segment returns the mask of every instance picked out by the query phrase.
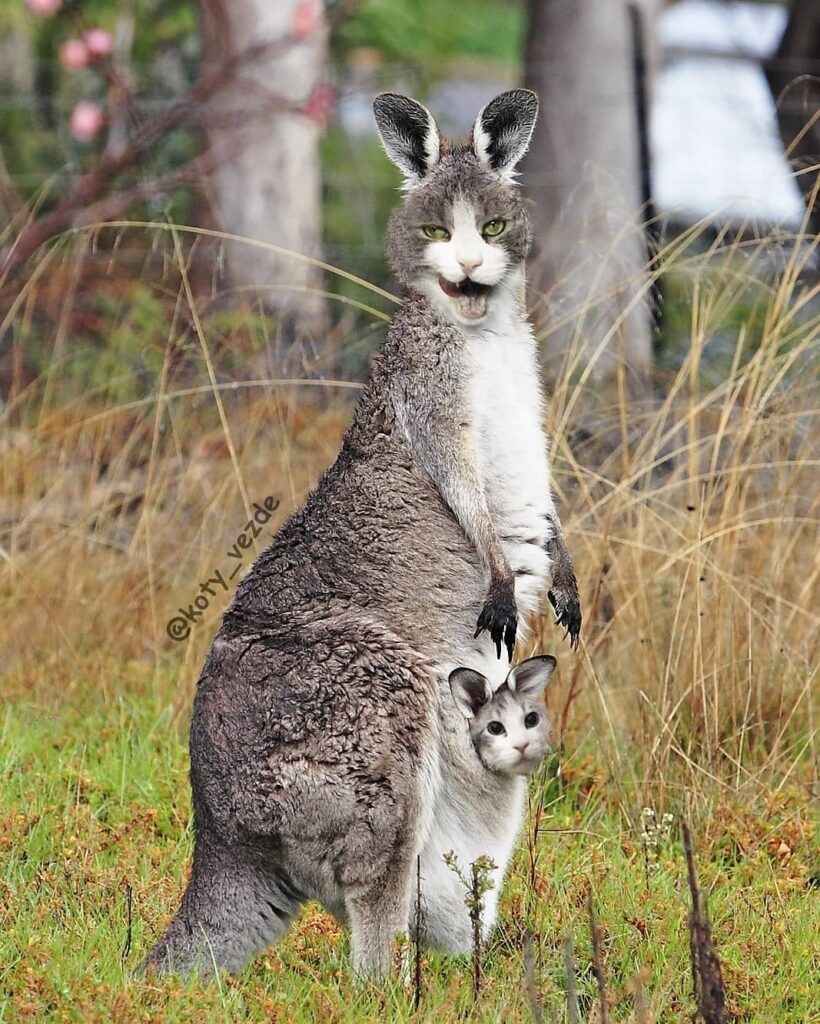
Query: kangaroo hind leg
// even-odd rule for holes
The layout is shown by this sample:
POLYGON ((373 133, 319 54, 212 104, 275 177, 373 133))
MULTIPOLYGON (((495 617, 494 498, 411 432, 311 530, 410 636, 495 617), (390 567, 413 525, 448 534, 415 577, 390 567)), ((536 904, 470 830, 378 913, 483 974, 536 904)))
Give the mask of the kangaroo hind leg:
POLYGON ((207 975, 217 971, 235 972, 241 969, 250 957, 264 949, 285 934, 302 901, 284 873, 267 863, 263 851, 246 847, 228 847, 215 850, 196 850, 191 878, 183 897, 180 909, 157 944, 140 967, 144 970, 152 966, 160 973, 172 973, 186 976, 194 972, 207 975))
POLYGON ((389 973, 391 962, 391 943, 397 934, 408 930, 410 915, 410 900, 412 865, 409 858, 400 858, 392 865, 386 875, 373 880, 369 886, 346 893, 345 902, 352 933, 352 961, 355 972, 361 976, 373 980, 379 980, 389 973))

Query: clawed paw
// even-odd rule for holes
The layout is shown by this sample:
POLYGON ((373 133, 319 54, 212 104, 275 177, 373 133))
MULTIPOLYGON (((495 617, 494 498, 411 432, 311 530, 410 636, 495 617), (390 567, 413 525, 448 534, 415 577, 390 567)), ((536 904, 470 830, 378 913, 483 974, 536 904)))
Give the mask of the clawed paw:
POLYGON ((577 594, 558 589, 553 589, 548 592, 548 598, 556 613, 555 624, 565 629, 564 640, 569 635, 571 649, 577 649, 582 621, 582 616, 579 599, 577 594))
POLYGON ((478 619, 474 636, 478 637, 486 629, 490 634, 491 640, 495 644, 498 658, 500 659, 502 643, 506 646, 509 658, 512 662, 518 620, 513 587, 508 589, 492 591, 484 605, 478 619))

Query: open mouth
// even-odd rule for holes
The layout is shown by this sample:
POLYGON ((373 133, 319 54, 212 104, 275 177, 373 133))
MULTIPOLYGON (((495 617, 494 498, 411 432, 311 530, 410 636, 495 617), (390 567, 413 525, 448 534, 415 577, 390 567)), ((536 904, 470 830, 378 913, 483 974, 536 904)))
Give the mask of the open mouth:
POLYGON ((484 285, 468 279, 456 284, 440 275, 438 283, 444 293, 456 301, 460 313, 465 319, 474 320, 481 319, 487 312, 488 298, 493 289, 491 285, 484 285))

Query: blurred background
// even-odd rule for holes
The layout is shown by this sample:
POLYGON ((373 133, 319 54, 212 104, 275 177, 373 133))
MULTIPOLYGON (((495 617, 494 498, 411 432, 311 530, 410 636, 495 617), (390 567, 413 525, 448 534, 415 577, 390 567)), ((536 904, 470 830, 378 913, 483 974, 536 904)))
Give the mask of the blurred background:
MULTIPOLYGON (((190 256, 191 288, 223 312, 248 304, 272 316, 263 365, 320 374, 333 365, 358 372, 373 345, 345 298, 363 300, 360 287, 305 256, 390 289, 382 242, 386 215, 396 200, 397 175, 379 150, 372 125, 371 97, 384 88, 413 94, 434 110, 446 132, 466 137, 479 107, 502 89, 524 82, 541 96, 542 116, 522 178, 536 225, 530 297, 553 378, 597 352, 593 377, 600 380, 625 360, 632 388, 645 387, 653 366, 680 363, 685 345, 675 317, 684 284, 673 275, 664 288, 650 263, 664 242, 695 229, 702 247, 718 233, 773 238, 759 269, 771 277, 789 256, 795 232, 818 227, 816 214, 806 214, 817 182, 820 15, 811 0, 783 3, 714 1, 478 0, 464 7, 441 0, 255 0, 153 3, 148 0, 7 0, 0 11, 0 210, 7 281, 50 240, 80 226, 127 219, 188 225, 270 243, 289 253, 203 233, 190 256)), ((74 282, 66 348, 98 351, 109 319, 106 301, 149 302, 145 290, 165 273, 165 245, 148 231, 94 231, 94 244, 74 282)), ((46 346, 28 345, 15 366, 5 345, 0 380, 17 389, 30 381, 46 346)))
MULTIPOLYGON (((401 182, 376 141, 370 102, 380 89, 409 93, 428 105, 446 133, 466 137, 483 102, 519 83, 538 91, 542 113, 520 177, 535 229, 527 295, 548 384, 554 489, 579 580, 585 621, 579 651, 572 654, 547 616, 517 653, 555 652, 560 668, 548 694, 560 759, 537 776, 494 962, 498 999, 487 1020, 530 1020, 520 994, 522 921, 545 935, 537 978, 562 1006, 556 915, 582 935, 589 878, 600 892, 621 1020, 633 1011, 627 983, 641 969, 657 1020, 687 1020, 690 971, 681 922, 681 859, 667 823, 677 811, 690 817, 717 914, 733 1021, 809 1020, 819 860, 809 808, 819 795, 817 668, 820 661, 818 155, 820 151, 820 3, 704 0, 123 0, 0 0, 0 694, 0 848, 10 853, 0 886, 0 1016, 9 1005, 14 1019, 131 1020, 124 969, 134 892, 134 950, 144 949, 168 917, 190 850, 185 724, 202 661, 239 575, 230 551, 265 498, 278 507, 243 557, 242 572, 331 463, 399 295, 383 256, 383 231, 401 182), (231 583, 202 590, 218 571, 231 583)), ((305 1019, 335 1019, 336 936, 312 914, 294 939, 254 968, 261 999, 319 1000, 305 1019), (310 967, 302 947, 326 941, 310 967)), ((143 1019, 166 1019, 151 993, 143 1019)), ((438 994, 447 1006, 450 965, 438 994)))

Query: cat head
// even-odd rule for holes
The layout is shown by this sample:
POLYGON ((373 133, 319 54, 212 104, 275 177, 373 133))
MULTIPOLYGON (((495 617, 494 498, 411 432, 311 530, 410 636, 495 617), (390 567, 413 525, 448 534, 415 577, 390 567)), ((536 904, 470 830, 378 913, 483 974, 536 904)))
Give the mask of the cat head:
POLYGON ((525 776, 535 770, 549 750, 550 725, 543 699, 546 685, 556 666, 556 659, 551 656, 539 656, 527 660, 511 669, 504 683, 494 692, 485 676, 471 669, 459 668, 451 673, 449 679, 452 694, 457 707, 468 720, 471 739, 478 755, 485 767, 500 774, 525 776))
POLYGON ((526 89, 504 92, 483 107, 476 119, 469 142, 456 146, 442 138, 434 118, 424 106, 410 98, 390 93, 378 95, 373 103, 376 123, 386 153, 404 174, 404 200, 391 216, 387 234, 387 254, 401 283, 425 295, 445 318, 462 326, 479 325, 504 296, 516 297, 523 278, 523 263, 531 244, 529 223, 521 196, 514 182, 515 167, 525 153, 533 131, 538 109, 537 96, 526 89))

